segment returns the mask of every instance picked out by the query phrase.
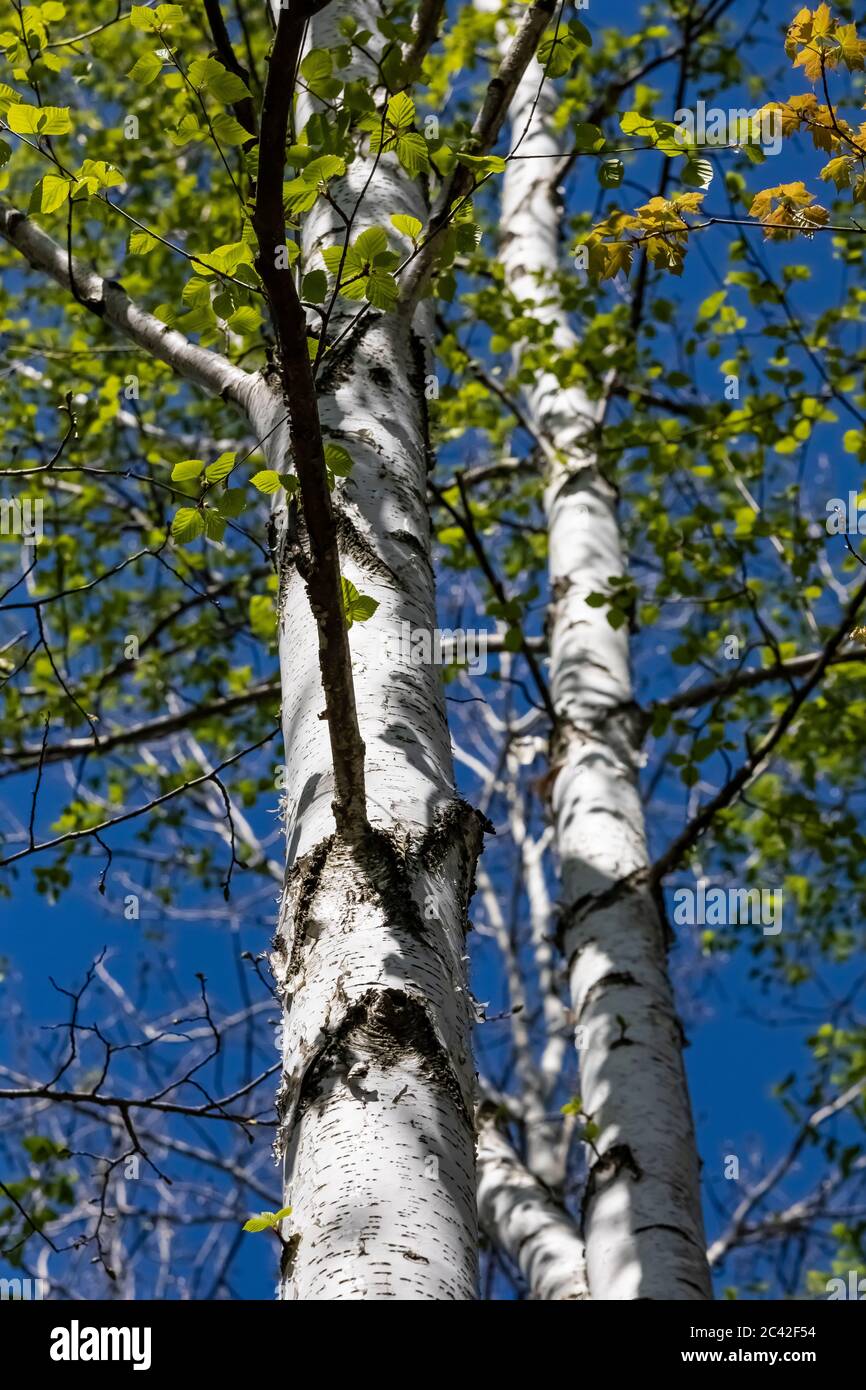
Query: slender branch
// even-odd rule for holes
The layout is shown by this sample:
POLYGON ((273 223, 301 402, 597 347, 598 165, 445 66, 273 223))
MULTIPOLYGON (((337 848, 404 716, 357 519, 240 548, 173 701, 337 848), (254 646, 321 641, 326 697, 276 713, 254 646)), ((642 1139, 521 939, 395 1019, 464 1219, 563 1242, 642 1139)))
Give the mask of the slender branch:
POLYGON ((866 580, 855 591, 842 619, 830 637, 807 677, 798 688, 773 728, 758 745, 739 769, 710 801, 703 806, 652 867, 651 878, 654 885, 677 866, 710 826, 718 813, 726 808, 748 784, 784 736, 801 707, 818 684, 837 650, 849 634, 853 620, 866 598, 866 580))
MULTIPOLYGON (((499 603, 505 605, 508 601, 508 597, 500 579, 491 563, 473 520, 470 501, 466 491, 462 473, 458 470, 456 474, 456 482, 461 494, 464 509, 461 513, 447 501, 442 491, 431 482, 428 486, 438 501, 450 514, 463 531, 472 550, 499 603)), ((557 724, 557 715, 550 693, 534 651, 520 629, 520 650, 526 661, 545 710, 553 726, 557 724)))
POLYGON ((280 687, 277 681, 255 684, 245 691, 131 725, 91 738, 74 738, 49 746, 42 755, 39 745, 30 744, 18 749, 11 747, 0 749, 0 760, 14 762, 14 766, 0 773, 1 779, 39 765, 59 762, 83 756, 97 749, 103 754, 130 744, 139 746, 160 741, 186 729, 250 706, 279 699, 280 687))
POLYGON ((234 754, 213 769, 166 792, 146 804, 92 826, 67 832, 52 839, 30 846, 0 860, 0 868, 35 853, 39 853, 92 835, 98 836, 103 831, 129 821, 149 812, 183 793, 214 779, 216 775, 243 757, 270 742, 277 731, 276 727, 263 738, 234 754))
POLYGON ((781 1180, 791 1168, 807 1140, 813 1136, 818 1127, 862 1098, 865 1082, 858 1080, 832 1100, 815 1110, 802 1124, 789 1150, 741 1200, 732 1216, 728 1229, 712 1243, 707 1254, 711 1265, 717 1265, 741 1239, 749 1217, 755 1208, 763 1199, 781 1180))
POLYGON ((38 1099, 59 1103, 83 1104, 96 1107, 117 1109, 121 1111, 136 1108, 200 1118, 216 1119, 246 1125, 262 1125, 257 1119, 239 1114, 226 1112, 223 1107, 246 1094, 280 1069, 280 1063, 275 1063, 249 1083, 223 1100, 217 1100, 198 1106, 186 1106, 153 1098, 132 1098, 100 1095, 87 1092, 66 1091, 43 1087, 25 1087, 0 1090, 0 1100, 38 1099))
POLYGON ((440 24, 446 8, 446 0, 420 0, 417 12, 413 20, 413 37, 411 42, 403 47, 403 74, 406 86, 410 85, 417 77, 421 69, 425 57, 438 38, 440 24))
MULTIPOLYGON (((750 689, 777 680, 800 676, 808 673, 821 656, 821 652, 810 652, 761 668, 735 670, 730 674, 677 693, 670 697, 654 702, 650 709, 663 709, 673 712, 701 707, 744 689, 750 689)), ((827 665, 832 667, 866 661, 866 649, 847 648, 834 654, 827 665)))
POLYGON ((303 575, 319 635, 319 658, 335 781, 334 815, 339 830, 354 837, 367 827, 363 744, 358 723, 350 650, 343 605, 337 530, 329 488, 314 380, 308 351, 306 316, 290 269, 280 269, 287 238, 283 198, 286 141, 297 67, 308 19, 326 6, 329 0, 309 0, 288 10, 280 9, 262 105, 259 174, 253 224, 258 242, 257 266, 266 290, 278 344, 281 382, 290 417, 291 443, 311 553, 303 575))

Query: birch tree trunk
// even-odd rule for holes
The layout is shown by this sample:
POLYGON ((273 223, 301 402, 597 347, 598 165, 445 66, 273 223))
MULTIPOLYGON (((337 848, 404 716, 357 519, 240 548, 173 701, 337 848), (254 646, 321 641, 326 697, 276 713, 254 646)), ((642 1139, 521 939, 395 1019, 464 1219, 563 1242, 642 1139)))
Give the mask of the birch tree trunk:
POLYGON ((478 1151, 478 1199, 479 1219, 484 1230, 511 1258, 525 1279, 533 1299, 545 1301, 579 1301, 588 1298, 585 1276, 582 1244, 574 1223, 545 1186, 523 1164, 506 1138, 493 1122, 481 1116, 478 1151))
MULTIPOLYGON (((553 809, 564 907, 563 934, 580 1062, 582 1105, 598 1127, 583 1205, 588 1285, 592 1299, 705 1299, 711 1296, 699 1196, 699 1166, 682 1056, 682 1036, 667 971, 665 933, 646 881, 648 858, 642 805, 637 785, 640 736, 630 681, 627 626, 616 630, 607 622, 606 609, 587 606, 588 594, 608 591, 610 578, 625 573, 615 496, 583 440, 596 408, 579 388, 562 389, 553 373, 542 373, 526 393, 526 409, 535 428, 548 444, 549 472, 545 494, 549 539, 551 686, 558 719, 551 748, 553 809)), ((553 330, 553 350, 573 351, 577 340, 545 279, 558 262, 561 213, 550 180, 563 153, 554 126, 556 95, 549 80, 538 95, 543 70, 531 63, 511 105, 512 149, 521 136, 520 159, 508 162, 503 191, 500 250, 509 289, 553 330)))
MULTIPOLYGON (((339 442, 353 458, 353 473, 335 492, 343 575, 379 605, 373 618, 350 632, 358 719, 366 747, 368 834, 352 843, 334 833, 332 762, 323 708, 315 625, 300 576, 291 561, 294 519, 280 512, 279 646, 285 738, 287 870, 273 961, 284 1001, 279 1147, 284 1159, 285 1203, 294 1209, 285 1224, 281 1295, 288 1299, 463 1300, 475 1297, 477 1256, 470 1001, 466 986, 464 933, 481 831, 480 819, 456 795, 441 681, 435 667, 415 665, 400 639, 403 623, 432 632, 436 619, 426 487, 428 456, 425 388, 428 316, 367 313, 351 328, 359 305, 341 300, 331 322, 332 337, 348 331, 319 374, 319 409, 325 441, 339 442)), ((426 219, 422 191, 388 152, 376 162, 360 154, 330 194, 354 223, 351 237, 399 212, 426 219)), ((377 8, 368 0, 331 5, 309 23, 310 48, 338 43, 337 22, 346 12, 376 35, 377 8)), ((306 217, 301 260, 304 271, 320 267, 321 246, 341 243, 344 225, 323 202, 306 217)), ((271 466, 285 470, 285 431, 268 440, 271 466)), ((353 74, 371 79, 373 67, 362 58, 353 74)), ((308 100, 298 111, 301 130, 311 110, 308 100)))

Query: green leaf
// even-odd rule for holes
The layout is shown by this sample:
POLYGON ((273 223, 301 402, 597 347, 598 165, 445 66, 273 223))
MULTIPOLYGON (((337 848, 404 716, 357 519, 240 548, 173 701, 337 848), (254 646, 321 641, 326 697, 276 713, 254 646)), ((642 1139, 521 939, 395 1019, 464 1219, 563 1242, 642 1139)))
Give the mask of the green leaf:
POLYGON ((245 492, 239 488, 227 490, 218 496, 214 504, 219 514, 228 518, 236 518, 246 510, 247 500, 245 492))
POLYGON ((618 187, 622 182, 624 175, 624 168, 623 161, 617 158, 603 160, 598 167, 598 181, 603 187, 610 188, 618 187))
POLYGON ((363 622, 369 619, 379 606, 377 601, 368 596, 360 594, 356 587, 343 576, 341 582, 344 610, 347 628, 351 628, 354 622, 363 622))
MULTIPOLYGON (((249 617, 250 625, 254 633, 261 641, 269 643, 273 640, 275 629, 275 613, 272 598, 268 595, 254 595, 249 601, 249 617)), ((270 1216, 276 1217, 278 1213, 261 1213, 261 1217, 270 1216)), ((271 1220, 270 1225, 275 1224, 271 1220)))
POLYGON ((208 539, 218 542, 223 540, 226 528, 226 521, 219 512, 208 507, 205 512, 205 532, 208 539))
POLYGON ((718 312, 727 297, 727 291, 723 289, 712 294, 705 299, 698 308, 698 317, 701 319, 708 319, 714 317, 718 312))
POLYGON ((261 325, 262 319, 259 310, 253 306, 248 305, 237 308, 226 320, 228 327, 233 331, 241 334, 248 335, 255 333, 261 325))
POLYGON ((69 108, 65 108, 50 106, 46 106, 41 109, 39 128, 40 133, 46 135, 58 135, 67 133, 73 130, 69 108))
POLYGON ((101 160, 94 160, 89 158, 84 160, 74 190, 76 194, 85 189, 89 196, 103 188, 123 186, 124 182, 123 176, 117 168, 101 160))
POLYGON ((364 292, 367 300, 373 307, 387 311, 393 308, 399 298, 399 288, 393 275, 380 271, 374 271, 367 279, 364 292))
POLYGON ((506 161, 503 157, 493 155, 477 156, 459 151, 456 158, 473 172, 479 175, 484 175, 504 172, 506 168, 506 161))
POLYGON ((196 258, 196 263, 199 274, 205 273, 209 270, 232 275, 236 273, 240 265, 245 264, 252 265, 254 258, 253 248, 246 242, 242 241, 223 245, 210 252, 196 258))
POLYGON ((211 305, 211 281, 199 275, 192 275, 182 289, 181 296, 183 303, 193 308, 199 308, 211 305))
POLYGON ((333 443, 326 443, 324 451, 326 465, 335 476, 348 476, 352 471, 353 461, 347 450, 341 445, 333 443))
POLYGON ((415 241, 422 229, 422 225, 421 221, 414 217, 403 214, 392 214, 390 220, 395 229, 415 241))
POLYGON ((322 258, 327 268, 330 273, 336 275, 343 260, 343 246, 324 247, 321 252, 322 258))
POLYGON ((425 139, 421 134, 413 132, 404 135, 400 135, 396 144, 396 152, 400 163, 409 174, 414 176, 429 167, 429 157, 425 139))
POLYGON ((315 270, 307 273, 303 278, 301 289, 301 298, 313 304, 321 304, 325 301, 327 294, 327 276, 324 270, 315 270))
POLYGON ((197 91, 208 91, 214 98, 227 104, 232 104, 250 96, 248 88, 240 77, 226 69, 223 64, 213 57, 194 59, 189 66, 187 74, 190 81, 197 91))
POLYGON ((182 507, 177 512, 172 522, 171 533, 174 540, 181 544, 188 544, 203 534, 205 528, 203 517, 196 508, 182 507))
POLYGON ((204 471, 205 477, 208 482, 214 482, 221 481, 228 477, 235 465, 236 459, 236 452, 227 452, 220 455, 218 459, 207 465, 204 471))
POLYGON ((415 104, 411 97, 405 92, 401 92, 390 98, 387 108, 386 120, 395 132, 405 132, 411 128, 415 120, 415 104))
POLYGON ((605 137, 600 128, 592 124, 582 123, 576 126, 573 131, 573 137, 575 149, 581 151, 597 151, 605 145, 605 137))
POLYGON ((185 482, 199 477, 204 467, 203 461, 199 460, 188 460, 177 463, 173 468, 171 475, 171 480, 175 482, 185 482))
POLYGON ((154 10, 144 6, 131 6, 130 17, 133 27, 144 31, 170 27, 184 18, 184 11, 182 6, 178 4, 160 4, 154 10))
POLYGON ((9 105, 5 118, 10 129, 17 134, 32 134, 55 135, 68 133, 72 128, 69 109, 49 106, 37 107, 26 104, 9 105))
POLYGON ((128 75, 131 80, 142 85, 149 85, 160 75, 163 65, 163 60, 154 53, 147 53, 140 56, 130 70, 128 75))
POLYGON ((133 5, 130 10, 129 16, 132 27, 141 31, 145 31, 154 30, 157 26, 155 15, 154 11, 150 7, 133 5))
POLYGON ((344 159, 336 155, 328 154, 312 160, 306 165, 302 172, 301 177, 303 181, 313 184, 325 183, 332 178, 345 173, 346 166, 344 159))
POLYGON ((566 32, 545 40, 539 45, 537 57, 548 77, 554 78, 566 75, 580 55, 580 42, 571 34, 566 32))
POLYGON ((281 486, 282 486, 279 475, 275 470, 268 469, 257 472, 252 478, 251 482, 256 489, 264 494, 269 495, 276 493, 281 486))
POLYGON ((358 236, 353 245, 352 250, 359 259, 360 264, 372 262, 375 257, 388 249, 387 234, 383 228, 378 226, 374 226, 367 229, 358 236))
POLYGON ((339 94, 342 88, 342 82, 332 77, 333 61, 331 53, 324 49, 313 49, 305 56, 300 65, 300 73, 306 85, 313 94, 326 99, 331 99, 339 94))
POLYGON ((0 140, 0 168, 4 167, 10 158, 12 153, 11 147, 4 141, 0 140))
POLYGON ((714 172, 712 163, 706 157, 687 160, 682 173, 682 182, 688 186, 704 188, 708 188, 712 181, 714 172))
POLYGON ((219 64, 220 72, 214 75, 208 83, 208 92, 217 99, 227 104, 233 104, 251 96, 248 88, 240 76, 225 69, 219 64))
POLYGON ((250 1218, 243 1226, 243 1231, 253 1233, 257 1233, 274 1228, 277 1223, 277 1214, 273 1212, 263 1212, 250 1218))
POLYGON ((212 117, 211 123, 216 141, 221 146, 238 146, 242 145, 251 138, 249 134, 233 115, 225 112, 221 112, 212 117))
POLYGON ((44 213, 50 213, 58 209, 65 204, 69 196, 71 185, 70 181, 63 177, 52 174, 46 174, 42 181, 41 189, 40 210, 44 213))
POLYGON ((286 183, 283 188, 285 207, 289 214, 296 214, 309 211, 315 203, 319 195, 319 191, 316 185, 311 184, 302 178, 297 178, 286 183))

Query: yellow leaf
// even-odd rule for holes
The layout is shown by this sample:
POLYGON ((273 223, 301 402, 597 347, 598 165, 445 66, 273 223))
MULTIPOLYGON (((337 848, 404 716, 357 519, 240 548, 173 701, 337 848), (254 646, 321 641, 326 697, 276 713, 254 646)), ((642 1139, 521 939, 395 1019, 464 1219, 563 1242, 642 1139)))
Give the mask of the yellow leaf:
POLYGON ((853 23, 837 27, 836 37, 839 42, 842 60, 849 70, 862 70, 866 64, 866 40, 860 40, 857 35, 856 27, 853 23))
POLYGON ((631 268, 634 248, 631 242, 617 242, 604 246, 605 264, 602 273, 602 279, 613 279, 620 271, 624 271, 627 277, 631 268))
POLYGON ((829 35, 835 30, 836 21, 832 16, 828 3, 821 3, 812 16, 812 37, 817 38, 829 35))

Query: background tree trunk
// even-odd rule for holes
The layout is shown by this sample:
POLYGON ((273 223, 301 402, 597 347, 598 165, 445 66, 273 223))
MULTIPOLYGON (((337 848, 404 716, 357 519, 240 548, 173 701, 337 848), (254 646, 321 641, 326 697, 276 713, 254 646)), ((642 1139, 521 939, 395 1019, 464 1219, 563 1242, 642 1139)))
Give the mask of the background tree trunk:
MULTIPOLYGON (((564 910, 562 924, 580 1063, 582 1108, 597 1126, 583 1206, 588 1284, 592 1299, 703 1299, 711 1296, 699 1197, 699 1164, 681 1052, 682 1034, 668 978, 664 929, 646 882, 648 859, 642 806, 637 784, 640 737, 629 672, 628 627, 612 628, 605 607, 588 607, 587 595, 609 591, 609 579, 625 573, 614 491, 585 443, 598 408, 579 388, 563 389, 553 373, 541 373, 525 396, 530 421, 545 442, 550 468, 544 501, 549 530, 550 678, 558 720, 551 747, 552 799, 564 910)), ((509 161, 504 178, 500 252, 509 288, 541 322, 552 324, 554 349, 571 352, 578 342, 547 278, 559 262, 561 214, 551 179, 563 154, 555 132, 556 92, 532 63, 511 104, 511 145, 527 158, 509 161)))
POLYGON ((478 1202, 480 1223, 487 1234, 513 1261, 525 1279, 533 1299, 547 1301, 576 1301, 588 1298, 584 1267, 582 1245, 574 1223, 550 1192, 521 1161, 508 1140, 492 1122, 481 1118, 478 1154, 478 1202))

